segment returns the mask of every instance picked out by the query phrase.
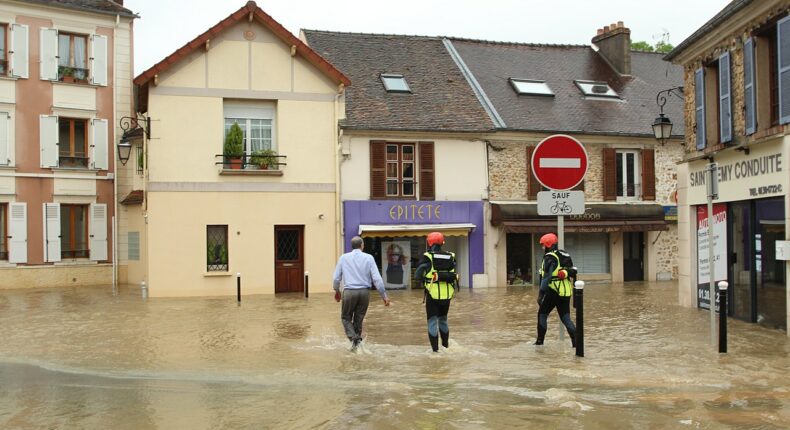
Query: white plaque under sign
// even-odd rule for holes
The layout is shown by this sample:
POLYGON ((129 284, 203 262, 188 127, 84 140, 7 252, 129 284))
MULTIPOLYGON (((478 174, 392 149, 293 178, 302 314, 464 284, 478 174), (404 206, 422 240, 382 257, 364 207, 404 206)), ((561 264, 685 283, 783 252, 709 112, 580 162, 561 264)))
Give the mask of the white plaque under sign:
POLYGON ((785 261, 790 260, 790 241, 780 240, 775 241, 775 248, 776 260, 781 260, 785 261))
POLYGON ((542 191, 537 194, 538 207, 538 215, 556 216, 567 215, 580 215, 585 213, 584 191, 542 191))

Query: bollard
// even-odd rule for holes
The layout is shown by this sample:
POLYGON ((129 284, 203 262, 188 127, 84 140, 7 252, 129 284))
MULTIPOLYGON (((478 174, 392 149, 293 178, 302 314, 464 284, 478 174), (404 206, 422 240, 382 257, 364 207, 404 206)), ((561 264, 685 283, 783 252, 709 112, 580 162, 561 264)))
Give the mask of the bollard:
POLYGON ((304 276, 304 286, 305 298, 309 298, 309 272, 307 271, 305 271, 304 276))
POLYGON ((727 353, 727 310, 728 282, 724 281, 720 281, 718 284, 719 292, 719 353, 727 353))
POLYGON ((147 299, 148 297, 148 290, 147 288, 145 280, 141 281, 140 285, 142 297, 143 299, 147 299))
POLYGON ((241 300, 241 273, 239 272, 238 271, 236 275, 237 281, 237 302, 240 306, 241 300))
POLYGON ((576 281, 574 287, 574 293, 576 313, 576 331, 575 336, 576 352, 576 356, 584 357, 584 347, 583 324, 583 297, 584 281, 576 281))

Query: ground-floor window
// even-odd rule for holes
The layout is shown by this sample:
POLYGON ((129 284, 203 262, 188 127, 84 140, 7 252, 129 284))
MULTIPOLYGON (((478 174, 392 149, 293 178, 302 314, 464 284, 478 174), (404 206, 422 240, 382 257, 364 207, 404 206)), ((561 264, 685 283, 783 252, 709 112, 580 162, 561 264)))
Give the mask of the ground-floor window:
POLYGON ((7 239, 9 235, 8 232, 8 217, 7 204, 0 204, 0 260, 8 260, 8 243, 7 239))
MULTIPOLYGON (((570 253, 574 264, 582 274, 593 274, 611 273, 610 266, 609 239, 608 233, 566 233, 564 239, 564 249, 570 253)), ((537 269, 539 269, 544 253, 537 241, 541 237, 537 233, 534 238, 537 269)))
POLYGON ((208 225, 206 230, 207 236, 207 272, 224 271, 229 271, 228 240, 228 225, 208 225))
POLYGON ((89 258, 88 233, 88 205, 70 205, 62 204, 61 209, 61 258, 89 258))

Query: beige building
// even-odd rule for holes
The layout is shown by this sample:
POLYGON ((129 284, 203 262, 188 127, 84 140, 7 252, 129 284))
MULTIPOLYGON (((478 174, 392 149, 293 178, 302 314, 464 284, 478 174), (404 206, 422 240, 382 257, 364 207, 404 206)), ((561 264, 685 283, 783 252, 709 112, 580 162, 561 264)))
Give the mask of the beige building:
POLYGON ((787 307, 790 291, 787 278, 788 260, 790 256, 788 224, 790 220, 789 176, 787 165, 790 149, 787 125, 790 121, 789 45, 790 41, 790 2, 784 0, 746 1, 732 2, 670 53, 667 58, 685 68, 685 108, 686 152, 678 168, 680 287, 679 300, 682 305, 709 309, 710 270, 707 243, 707 185, 706 168, 711 161, 717 163, 718 193, 713 209, 714 250, 713 281, 729 280, 728 313, 736 318, 787 331, 790 314, 787 307))
POLYGON ((115 219, 115 141, 119 134, 118 119, 129 114, 132 104, 132 24, 136 16, 119 1, 63 0, 56 2, 2 0, 0 4, 0 288, 15 288, 110 284, 113 276, 113 226, 115 219))
POLYGON ((150 138, 138 131, 128 135, 139 136, 139 163, 128 163, 131 186, 122 193, 128 223, 119 232, 128 239, 122 273, 128 283, 146 282, 151 296, 228 295, 236 293, 236 274, 241 273, 243 293, 302 292, 306 272, 312 274, 311 289, 329 290, 339 247, 338 171, 338 121, 343 115, 344 87, 350 83, 347 78, 250 1, 246 5, 135 79, 139 92, 139 111, 151 124, 141 121, 143 130, 150 129, 150 138), (238 155, 225 151, 228 136, 237 124, 243 137, 238 155))

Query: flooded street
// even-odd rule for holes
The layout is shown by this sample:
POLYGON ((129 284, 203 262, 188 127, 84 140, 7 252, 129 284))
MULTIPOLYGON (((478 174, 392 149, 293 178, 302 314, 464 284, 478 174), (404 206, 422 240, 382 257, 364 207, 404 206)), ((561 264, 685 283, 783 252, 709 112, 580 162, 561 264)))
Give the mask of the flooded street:
POLYGON ((364 328, 368 335, 361 352, 350 354, 340 323, 339 306, 328 293, 299 296, 249 296, 238 307, 234 298, 141 299, 137 288, 124 288, 114 297, 110 288, 89 288, 0 292, 0 322, 4 332, 0 348, 0 427, 7 429, 94 428, 132 429, 309 428, 343 429, 348 428, 402 429, 407 428, 580 428, 787 428, 790 424, 790 342, 784 333, 730 319, 729 354, 719 355, 708 339, 709 314, 676 306, 677 289, 671 282, 627 285, 589 285, 585 292, 585 358, 576 358, 567 338, 560 344, 556 313, 550 317, 546 346, 534 347, 536 303, 533 287, 462 291, 450 309, 451 348, 433 355, 428 344, 421 291, 394 291, 389 309, 374 294, 364 328))

